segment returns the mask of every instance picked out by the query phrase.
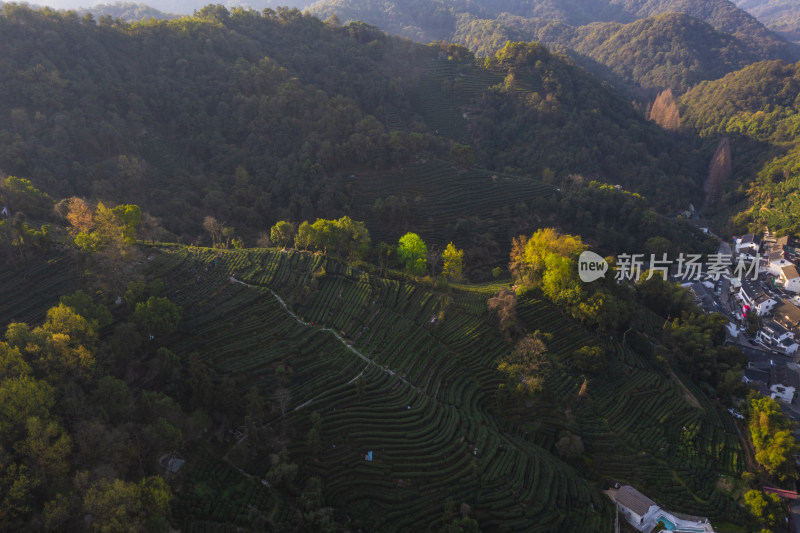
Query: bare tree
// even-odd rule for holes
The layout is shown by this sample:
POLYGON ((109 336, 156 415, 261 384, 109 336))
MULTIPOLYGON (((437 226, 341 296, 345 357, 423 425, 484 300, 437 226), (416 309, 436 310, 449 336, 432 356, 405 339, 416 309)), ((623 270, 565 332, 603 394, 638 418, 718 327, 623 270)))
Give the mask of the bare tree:
POLYGON ((432 284, 435 284, 436 272, 437 267, 441 259, 441 254, 437 246, 431 245, 428 249, 426 256, 427 256, 427 262, 430 269, 430 275, 432 284))
POLYGON ((729 138, 726 137, 721 140, 709 165, 709 174, 704 189, 707 194, 706 199, 707 203, 713 203, 721 191, 725 182, 732 176, 732 156, 730 142, 729 138))
POLYGON ((223 227, 221 223, 218 222, 216 218, 209 216, 205 216, 203 223, 203 228, 208 232, 212 239, 212 246, 217 248, 217 244, 222 241, 222 231, 223 227))
POLYGON ((659 94, 654 102, 649 115, 649 119, 655 122, 667 130, 676 130, 680 128, 680 117, 678 107, 671 89, 666 89, 659 94))
POLYGON ((489 310, 497 312, 501 327, 504 331, 508 331, 514 324, 516 317, 516 306, 517 302, 516 295, 511 289, 504 289, 488 300, 488 306, 489 310))
POLYGON ((290 390, 284 387, 277 388, 273 396, 278 403, 281 409, 282 417, 285 417, 286 410, 289 405, 291 401, 291 394, 290 390))

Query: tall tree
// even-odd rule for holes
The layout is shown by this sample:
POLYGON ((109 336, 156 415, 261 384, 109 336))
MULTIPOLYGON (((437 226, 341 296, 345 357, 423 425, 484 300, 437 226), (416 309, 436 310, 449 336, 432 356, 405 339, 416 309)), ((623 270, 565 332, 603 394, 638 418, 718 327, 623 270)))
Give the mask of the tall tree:
POLYGON ((424 241, 417 234, 409 232, 400 238, 397 250, 398 257, 403 264, 407 274, 414 275, 424 275, 427 264, 427 255, 428 249, 424 241))
POLYGON ((680 127, 680 116, 677 104, 671 89, 664 89, 657 97, 653 104, 648 118, 668 130, 678 130, 680 127))
POLYGON ((442 274, 452 281, 460 281, 463 276, 463 270, 464 264, 463 259, 464 255, 464 251, 456 248, 452 242, 450 242, 442 253, 443 266, 442 267, 442 274))
POLYGON ((280 247, 285 248, 293 243, 295 238, 295 228, 289 221, 278 221, 270 230, 270 239, 275 245, 280 247))
POLYGON ((706 205, 713 205, 716 200, 723 189, 724 184, 729 180, 732 174, 732 157, 730 141, 729 137, 724 137, 720 142, 709 165, 709 171, 707 180, 704 186, 706 194, 706 205))

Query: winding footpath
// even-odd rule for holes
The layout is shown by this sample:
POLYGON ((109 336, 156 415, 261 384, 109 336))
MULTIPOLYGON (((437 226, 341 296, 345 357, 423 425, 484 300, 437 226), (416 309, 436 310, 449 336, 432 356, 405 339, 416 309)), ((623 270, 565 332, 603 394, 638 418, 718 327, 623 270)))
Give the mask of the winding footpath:
MULTIPOLYGON (((400 376, 390 369, 374 361, 359 351, 344 339, 336 330, 326 327, 314 326, 310 323, 303 320, 294 313, 280 296, 270 288, 256 285, 249 284, 230 275, 230 282, 238 284, 251 288, 268 290, 272 295, 285 310, 292 317, 300 324, 307 327, 318 328, 319 330, 329 332, 344 346, 351 352, 363 360, 369 365, 373 365, 402 382, 413 387, 407 380, 400 376)), ((294 412, 312 403, 315 399, 313 398, 294 408, 294 412)), ((353 382, 364 373, 364 370, 348 383, 353 382)))

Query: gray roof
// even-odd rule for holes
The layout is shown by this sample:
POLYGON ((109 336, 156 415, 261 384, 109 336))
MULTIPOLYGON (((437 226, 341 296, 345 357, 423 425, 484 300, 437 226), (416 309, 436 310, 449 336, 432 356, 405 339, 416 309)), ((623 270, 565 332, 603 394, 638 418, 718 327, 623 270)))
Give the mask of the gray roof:
POLYGON ((643 516, 647 513, 651 506, 657 506, 657 504, 633 487, 629 485, 623 485, 617 492, 614 498, 616 502, 632 511, 638 515, 643 516))
POLYGON ((796 389, 800 389, 800 377, 797 372, 783 365, 779 365, 771 368, 771 381, 770 385, 776 385, 791 386, 796 389))
POLYGON ((745 280, 742 284, 742 290, 747 298, 755 305, 760 304, 772 298, 764 289, 761 285, 751 280, 745 280))
POLYGON ((761 241, 759 237, 754 234, 748 234, 741 237, 740 245, 743 245, 752 243, 756 244, 760 244, 761 241))
POLYGON ((774 313, 776 320, 780 320, 784 326, 788 325, 793 326, 800 324, 800 308, 799 308, 788 300, 784 299, 775 309, 774 313))
POLYGON ((781 336, 787 334, 788 330, 779 324, 774 321, 770 321, 765 326, 764 324, 763 329, 768 333, 773 336, 781 336))
POLYGON ((770 262, 774 261, 778 262, 777 261, 784 258, 784 252, 779 250, 769 251, 766 257, 770 262))
POLYGON ((770 372, 768 371, 755 368, 745 368, 744 371, 744 376, 750 381, 759 381, 765 384, 770 381, 770 372))

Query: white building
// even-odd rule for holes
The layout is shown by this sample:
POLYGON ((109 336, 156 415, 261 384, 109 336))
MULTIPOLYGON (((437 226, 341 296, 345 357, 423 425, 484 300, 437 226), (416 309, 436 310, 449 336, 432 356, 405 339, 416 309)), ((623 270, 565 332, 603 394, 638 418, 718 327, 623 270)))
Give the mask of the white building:
POLYGON ((766 259, 766 266, 765 270, 771 274, 777 277, 781 275, 781 269, 788 266, 793 266, 793 263, 784 257, 784 253, 781 251, 772 251, 767 254, 766 259))
POLYGON ((762 316, 768 313, 777 305, 777 301, 768 295, 759 284, 751 280, 748 280, 742 283, 742 287, 739 293, 742 299, 743 303, 756 312, 758 316, 762 316))
POLYGON ((786 403, 791 404, 794 397, 795 392, 795 388, 791 386, 787 386, 779 384, 773 384, 770 388, 771 392, 772 390, 771 397, 772 399, 776 399, 782 402, 786 403))
POLYGON ((625 518, 628 522, 640 531, 644 531, 643 527, 646 523, 645 518, 651 518, 659 511, 659 506, 653 501, 633 487, 629 485, 623 485, 619 489, 614 497, 619 511, 625 518))
POLYGON ((761 240, 759 237, 754 234, 749 234, 741 237, 740 239, 736 239, 735 251, 737 255, 746 251, 753 253, 758 253, 760 248, 761 240))
POLYGON ((762 327, 757 333, 757 337, 762 343, 767 344, 779 345, 784 340, 794 340, 794 335, 784 327, 774 321, 770 321, 762 327))
POLYGON ((796 293, 800 293, 800 276, 795 265, 791 264, 782 268, 780 272, 780 280, 785 290, 796 293))
POLYGON ((653 501, 633 487, 625 484, 617 490, 606 491, 616 504, 618 512, 637 530, 646 533, 650 533, 660 521, 669 531, 703 533, 715 533, 708 519, 700 517, 677 516, 661 508, 653 501))

